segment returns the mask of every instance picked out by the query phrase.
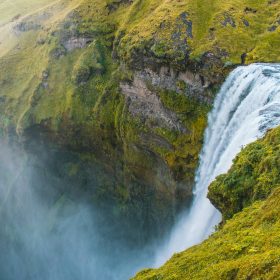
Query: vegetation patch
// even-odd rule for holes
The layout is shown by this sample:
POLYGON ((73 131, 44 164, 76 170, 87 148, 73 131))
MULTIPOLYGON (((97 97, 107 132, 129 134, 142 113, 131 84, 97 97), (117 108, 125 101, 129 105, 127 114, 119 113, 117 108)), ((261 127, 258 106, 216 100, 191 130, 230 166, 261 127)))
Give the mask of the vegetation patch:
POLYGON ((273 189, 280 185, 280 128, 276 128, 268 133, 265 138, 257 141, 245 147, 239 155, 235 159, 233 165, 227 174, 218 176, 214 182, 210 186, 208 195, 212 202, 223 214, 224 219, 231 218, 236 213, 240 211, 257 200, 264 200, 273 190, 273 189))

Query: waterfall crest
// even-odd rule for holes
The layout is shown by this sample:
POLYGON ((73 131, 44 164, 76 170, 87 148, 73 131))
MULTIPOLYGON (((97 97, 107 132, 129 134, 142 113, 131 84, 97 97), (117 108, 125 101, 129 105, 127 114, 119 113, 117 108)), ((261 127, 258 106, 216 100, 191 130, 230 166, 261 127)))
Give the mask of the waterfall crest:
POLYGON ((155 263, 156 267, 161 265, 175 253, 199 243, 206 238, 213 232, 214 228, 221 220, 221 215, 214 207, 207 198, 208 185, 219 175, 228 171, 234 158, 241 150, 246 145, 263 136, 269 129, 280 125, 280 64, 251 64, 253 65, 239 67, 232 72, 223 85, 215 100, 213 109, 208 117, 208 127, 206 130, 204 138, 204 145, 200 157, 200 164, 196 174, 195 184, 194 199, 191 207, 188 212, 183 214, 181 218, 175 227, 167 244, 161 249, 157 255, 155 263))

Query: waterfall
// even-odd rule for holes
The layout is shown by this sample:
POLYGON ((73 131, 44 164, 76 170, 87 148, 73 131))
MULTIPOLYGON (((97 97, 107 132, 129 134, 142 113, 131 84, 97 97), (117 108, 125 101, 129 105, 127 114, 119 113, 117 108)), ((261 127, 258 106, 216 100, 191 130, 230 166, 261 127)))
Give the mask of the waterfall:
POLYGON ((155 263, 155 267, 160 266, 175 253, 199 243, 209 236, 213 231, 215 226, 221 221, 221 215, 214 207, 207 198, 208 185, 219 175, 228 171, 234 158, 241 150, 246 145, 263 136, 269 129, 280 125, 280 64, 251 64, 253 65, 239 67, 232 72, 225 82, 216 98, 212 112, 208 115, 208 127, 206 130, 204 138, 204 145, 200 157, 200 164, 196 174, 194 197, 191 208, 185 213, 182 216, 172 232, 169 240, 158 252, 155 263))

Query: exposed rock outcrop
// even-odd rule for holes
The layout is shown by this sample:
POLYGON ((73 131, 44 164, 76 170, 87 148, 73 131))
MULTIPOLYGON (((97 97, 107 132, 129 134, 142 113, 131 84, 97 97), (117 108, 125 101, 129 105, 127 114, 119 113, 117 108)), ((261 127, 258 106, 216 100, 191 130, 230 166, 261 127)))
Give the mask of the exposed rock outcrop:
POLYGON ((80 37, 72 37, 62 42, 62 44, 67 51, 73 51, 75 49, 80 48, 85 48, 88 43, 92 42, 92 38, 80 37))
POLYGON ((165 108, 164 107, 159 97, 155 92, 149 90, 145 82, 141 77, 136 74, 132 83, 131 84, 125 83, 121 84, 122 93, 125 95, 128 106, 130 113, 134 116, 139 117, 149 126, 154 127, 163 127, 181 132, 186 132, 185 128, 181 125, 175 113, 165 108))

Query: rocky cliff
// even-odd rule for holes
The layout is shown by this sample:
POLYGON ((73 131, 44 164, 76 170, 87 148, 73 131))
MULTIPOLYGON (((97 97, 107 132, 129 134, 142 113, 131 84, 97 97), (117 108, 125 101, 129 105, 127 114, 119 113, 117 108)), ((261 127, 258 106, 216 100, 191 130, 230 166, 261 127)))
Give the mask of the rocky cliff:
POLYGON ((146 228, 156 227, 161 235, 165 227, 172 222, 174 214, 190 199, 206 118, 216 92, 226 75, 235 65, 260 61, 279 61, 279 1, 229 1, 222 3, 217 0, 210 1, 110 0, 71 0, 26 2, 18 0, 18 6, 3 7, 7 13, 1 17, 0 54, 0 124, 2 133, 16 136, 28 146, 37 145, 33 140, 42 141, 75 154, 68 176, 81 176, 86 185, 91 188, 89 174, 80 171, 86 166, 91 168, 96 175, 92 194, 98 201, 110 200, 116 218, 127 217, 146 228))

